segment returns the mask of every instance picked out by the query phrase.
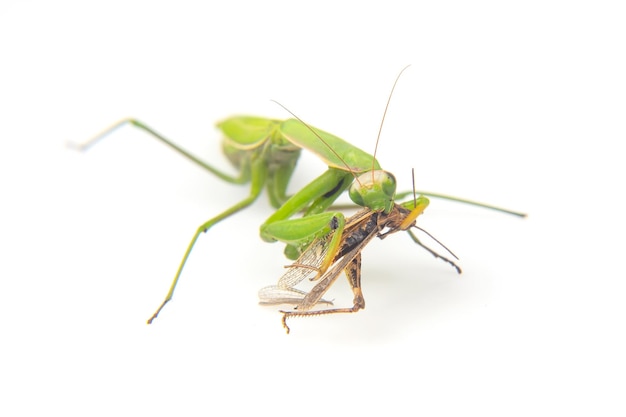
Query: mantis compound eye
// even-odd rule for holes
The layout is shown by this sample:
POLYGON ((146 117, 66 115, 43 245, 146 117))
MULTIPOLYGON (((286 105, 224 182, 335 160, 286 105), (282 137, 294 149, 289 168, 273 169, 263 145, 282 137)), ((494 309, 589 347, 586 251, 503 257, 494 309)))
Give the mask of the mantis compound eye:
POLYGON ((349 195, 353 202, 363 207, 369 208, 373 210, 382 210, 388 212, 393 204, 393 199, 396 189, 396 179, 391 173, 381 170, 370 171, 360 175, 351 186, 349 191, 349 195))

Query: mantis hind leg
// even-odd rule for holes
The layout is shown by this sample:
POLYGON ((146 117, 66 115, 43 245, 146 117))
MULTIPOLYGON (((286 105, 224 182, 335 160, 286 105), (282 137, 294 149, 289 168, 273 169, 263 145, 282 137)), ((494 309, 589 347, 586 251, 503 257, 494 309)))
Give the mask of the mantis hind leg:
POLYGON ((164 300, 147 322, 149 325, 155 319, 163 308, 172 298, 182 272, 192 250, 200 234, 207 232, 212 226, 224 219, 249 206, 257 199, 261 192, 266 181, 267 175, 267 167, 263 158, 259 158, 252 163, 252 172, 250 193, 248 197, 199 226, 193 236, 184 254, 175 276, 168 292, 164 300))
POLYGON ((250 179, 250 164, 241 166, 241 171, 238 176, 233 176, 223 172, 212 166, 179 146, 139 120, 130 118, 126 118, 115 123, 103 131, 86 142, 81 144, 72 143, 68 143, 68 146, 80 151, 86 151, 105 137, 120 128, 128 124, 146 132, 159 141, 168 146, 186 158, 212 173, 221 179, 230 183, 239 184, 247 183, 250 179))

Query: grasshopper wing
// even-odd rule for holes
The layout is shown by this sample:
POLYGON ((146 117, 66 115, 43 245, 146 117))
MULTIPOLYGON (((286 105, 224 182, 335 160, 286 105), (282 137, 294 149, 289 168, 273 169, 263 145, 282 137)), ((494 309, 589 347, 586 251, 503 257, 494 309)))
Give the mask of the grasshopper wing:
MULTIPOLYGON (((326 237, 315 239, 293 264, 286 266, 287 270, 279 279, 276 285, 268 286, 259 290, 259 294, 260 304, 268 305, 283 304, 297 304, 301 302, 308 293, 294 287, 307 278, 312 281, 316 279, 319 275, 320 267, 328 251, 328 245, 330 241, 330 236, 324 236, 326 237)), ((332 302, 321 299, 317 302, 332 305, 332 302)))

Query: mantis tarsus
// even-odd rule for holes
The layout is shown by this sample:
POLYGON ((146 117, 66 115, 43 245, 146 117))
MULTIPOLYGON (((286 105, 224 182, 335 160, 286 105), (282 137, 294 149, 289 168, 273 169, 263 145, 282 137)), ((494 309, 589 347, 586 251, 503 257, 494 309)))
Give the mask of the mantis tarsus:
MULTIPOLYGON (((272 206, 277 209, 261 226, 260 230, 262 239, 269 242, 280 241, 287 244, 285 253, 289 259, 297 259, 315 239, 330 235, 327 252, 321 261, 320 271, 325 271, 331 264, 340 245, 346 219, 340 211, 335 210, 327 211, 340 195, 350 188, 349 195, 354 203, 373 211, 388 214, 394 207, 394 200, 409 193, 396 195, 396 183, 393 175, 383 170, 375 157, 331 134, 308 125, 298 118, 283 121, 251 116, 236 116, 221 121, 217 125, 224 135, 222 145, 224 153, 238 171, 238 175, 232 176, 208 164, 177 145, 147 125, 135 119, 124 119, 116 123, 85 143, 72 146, 80 150, 86 150, 116 129, 127 124, 137 127, 225 181, 236 184, 251 183, 248 197, 203 223, 196 230, 185 252, 165 299, 147 322, 152 322, 172 297, 185 264, 200 234, 207 231, 218 222, 251 205, 265 187, 272 206), (287 187, 303 148, 315 154, 328 165, 328 170, 291 196, 287 196, 287 187), (299 213, 303 213, 301 217, 293 217, 299 213)), ((424 192, 418 194, 448 199, 482 206, 516 215, 522 214, 491 206, 443 195, 424 192)), ((385 115, 391 96, 403 69, 394 82, 385 110, 385 115)))

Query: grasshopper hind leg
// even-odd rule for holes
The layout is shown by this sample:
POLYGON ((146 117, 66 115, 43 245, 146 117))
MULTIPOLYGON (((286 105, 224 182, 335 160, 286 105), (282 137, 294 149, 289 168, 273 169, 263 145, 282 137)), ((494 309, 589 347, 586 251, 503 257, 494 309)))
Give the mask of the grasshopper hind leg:
POLYGON ((334 308, 322 310, 305 310, 307 311, 298 310, 286 311, 282 310, 280 311, 283 315, 282 320, 282 324, 288 334, 290 333, 290 329, 287 323, 287 319, 291 317, 317 316, 321 315, 341 313, 354 313, 365 308, 365 301, 362 293, 361 284, 361 253, 357 253, 354 257, 348 264, 344 270, 345 273, 354 295, 352 307, 340 308, 334 308))

